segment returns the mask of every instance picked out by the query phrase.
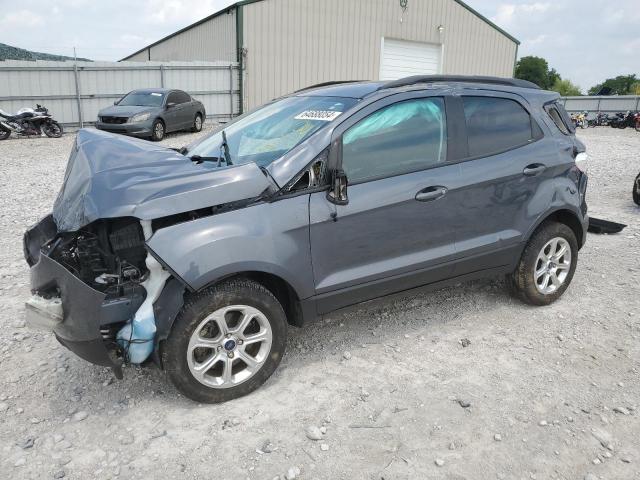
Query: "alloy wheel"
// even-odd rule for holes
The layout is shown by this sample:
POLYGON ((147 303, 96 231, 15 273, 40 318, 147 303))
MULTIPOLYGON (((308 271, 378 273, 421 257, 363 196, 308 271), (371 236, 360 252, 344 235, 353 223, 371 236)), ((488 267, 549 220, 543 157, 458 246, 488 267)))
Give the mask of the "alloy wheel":
POLYGON ((268 358, 272 343, 272 329, 267 317, 258 309, 245 305, 233 305, 218 309, 206 317, 197 327, 191 335, 187 350, 187 360, 190 372, 196 380, 210 388, 228 388, 233 387, 250 379, 259 371, 268 358))
POLYGON ((546 295, 556 292, 563 284, 567 278, 571 267, 571 248, 569 242, 562 237, 555 237, 546 243, 539 253, 534 268, 534 276, 536 288, 539 292, 546 295))

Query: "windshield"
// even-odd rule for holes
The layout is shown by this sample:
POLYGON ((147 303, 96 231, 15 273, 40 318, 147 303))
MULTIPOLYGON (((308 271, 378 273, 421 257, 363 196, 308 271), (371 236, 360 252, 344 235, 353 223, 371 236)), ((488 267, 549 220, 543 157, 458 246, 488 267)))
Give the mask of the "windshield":
POLYGON ((118 103, 119 106, 153 106, 157 107, 162 106, 164 95, 163 93, 155 92, 131 92, 121 99, 118 103))
POLYGON ((306 139, 319 129, 336 119, 340 114, 355 104, 357 100, 352 98, 334 97, 311 97, 289 97, 265 106, 231 124, 222 131, 215 133, 192 146, 187 155, 191 157, 198 156, 205 160, 218 160, 227 164, 242 164, 254 162, 264 167, 282 156, 306 139), (228 160, 223 145, 225 135, 227 140, 228 160))

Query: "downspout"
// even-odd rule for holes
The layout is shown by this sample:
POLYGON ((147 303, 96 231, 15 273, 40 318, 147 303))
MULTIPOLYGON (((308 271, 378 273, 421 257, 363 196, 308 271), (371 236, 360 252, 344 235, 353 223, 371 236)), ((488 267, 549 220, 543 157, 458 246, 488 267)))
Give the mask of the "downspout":
POLYGON ((515 51, 513 68, 513 72, 512 76, 515 78, 516 69, 518 53, 519 44, 517 43, 516 42, 515 51))
POLYGON ((236 48, 238 68, 239 96, 239 115, 243 114, 244 98, 244 77, 243 72, 244 68, 243 53, 243 8, 241 4, 237 4, 236 7, 236 48))

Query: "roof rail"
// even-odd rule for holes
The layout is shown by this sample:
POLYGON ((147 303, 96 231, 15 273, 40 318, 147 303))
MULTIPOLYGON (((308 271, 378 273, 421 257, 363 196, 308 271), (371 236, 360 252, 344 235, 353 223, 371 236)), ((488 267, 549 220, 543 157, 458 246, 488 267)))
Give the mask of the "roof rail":
POLYGON ((341 81, 330 81, 311 85, 295 91, 292 93, 297 93, 312 89, 317 88, 335 85, 353 83, 362 82, 362 80, 345 80, 341 81))
POLYGON ((413 85, 423 83, 446 82, 453 82, 476 83, 484 84, 503 85, 523 88, 540 89, 538 85, 528 81, 520 79, 485 76, 446 75, 415 75, 388 82, 378 88, 381 89, 395 88, 413 85))

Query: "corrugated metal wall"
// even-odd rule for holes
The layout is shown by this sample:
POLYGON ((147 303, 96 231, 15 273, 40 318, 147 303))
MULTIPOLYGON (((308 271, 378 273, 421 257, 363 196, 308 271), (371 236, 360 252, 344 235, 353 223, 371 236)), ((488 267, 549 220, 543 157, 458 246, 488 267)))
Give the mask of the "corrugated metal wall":
POLYGON ((129 61, 219 61, 233 62, 237 61, 236 40, 236 17, 235 8, 231 8, 215 17, 198 24, 180 33, 174 35, 125 59, 129 61))
POLYGON ((109 105, 133 89, 160 87, 181 89, 188 92, 205 105, 208 117, 227 122, 233 107, 234 116, 239 110, 238 63, 220 62, 116 62, 78 62, 77 73, 79 96, 76 91, 76 78, 73 62, 25 61, 2 61, 0 65, 0 108, 12 114, 22 107, 34 107, 36 103, 44 104, 57 120, 65 124, 80 124, 78 102, 81 106, 82 118, 86 124, 95 122, 99 110, 109 105))
POLYGON ((566 110, 570 112, 578 112, 582 111, 597 112, 605 112, 609 113, 631 111, 638 111, 640 108, 640 96, 629 95, 623 96, 588 96, 566 97, 562 98, 566 110))
POLYGON ((443 45, 443 73, 490 75, 509 77, 513 72, 516 50, 514 42, 468 10, 453 0, 409 0, 407 10, 403 13, 397 0, 264 0, 243 6, 243 46, 246 50, 244 77, 244 107, 250 108, 281 95, 309 85, 326 81, 352 79, 379 79, 381 42, 383 37, 439 44, 443 45))

